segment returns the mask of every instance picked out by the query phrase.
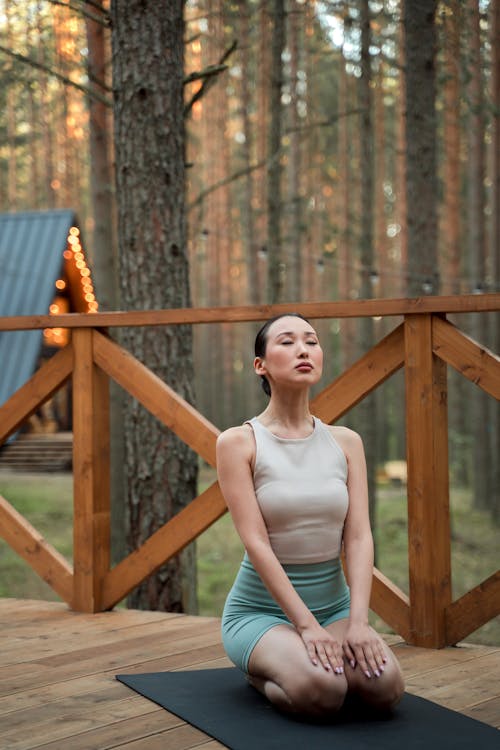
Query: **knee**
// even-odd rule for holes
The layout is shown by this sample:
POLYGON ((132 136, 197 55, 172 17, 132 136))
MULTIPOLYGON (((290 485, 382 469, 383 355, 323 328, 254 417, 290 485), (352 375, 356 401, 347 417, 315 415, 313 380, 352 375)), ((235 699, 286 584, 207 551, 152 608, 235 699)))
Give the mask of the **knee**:
POLYGON ((384 691, 382 692, 383 708, 387 710, 392 710, 400 701, 403 695, 405 687, 403 676, 399 670, 395 670, 384 691))
POLYGON ((383 711, 390 711, 398 704, 401 699, 404 692, 404 681, 401 672, 397 667, 387 672, 380 678, 373 679, 363 685, 365 687, 358 691, 362 698, 373 707, 383 711))
POLYGON ((347 683, 343 675, 335 675, 318 669, 304 677, 294 685, 289 694, 296 711, 315 718, 328 716, 337 712, 343 705, 347 691, 347 683))

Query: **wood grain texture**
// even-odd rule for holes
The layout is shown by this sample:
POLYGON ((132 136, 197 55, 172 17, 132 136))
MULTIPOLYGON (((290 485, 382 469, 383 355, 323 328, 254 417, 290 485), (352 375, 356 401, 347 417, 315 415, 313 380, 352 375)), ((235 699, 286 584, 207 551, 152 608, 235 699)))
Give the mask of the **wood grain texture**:
POLYGON ((237 306, 227 306, 204 308, 185 308, 124 312, 120 311, 100 313, 0 317, 0 330, 20 330, 56 327, 76 328, 87 327, 99 328, 131 326, 151 326, 208 323, 213 322, 237 322, 260 321, 281 313, 296 311, 311 319, 360 317, 371 316, 400 316, 410 314, 449 313, 463 313, 500 310, 500 293, 489 293, 480 295, 429 296, 397 299, 384 299, 346 300, 331 302, 287 303, 271 305, 237 306))
POLYGON ((436 316, 433 320, 433 350, 438 356, 456 369, 459 373, 498 400, 500 400, 500 357, 491 352, 486 348, 476 342, 463 332, 450 323, 436 316))
POLYGON ((43 404, 69 379, 72 370, 73 358, 72 346, 68 345, 41 366, 39 370, 0 407, 0 445, 11 435, 43 404))
POLYGON ((102 604, 105 609, 112 607, 123 598, 140 582, 153 573, 165 562, 184 548, 228 510, 217 481, 206 490, 153 534, 141 547, 130 554, 113 568, 103 581, 102 604))
MULTIPOLYGON (((61 603, 0 599, 0 617, 3 654, 12 654, 7 663, 0 663, 0 733, 2 746, 14 750, 103 750, 107 748, 186 748, 224 748, 220 744, 116 681, 115 674, 122 673, 213 668, 231 666, 221 646, 219 619, 123 609, 94 615, 73 612, 61 603)), ((462 644, 457 648, 446 648, 438 651, 408 646, 395 636, 387 636, 386 640, 400 661, 409 691, 498 727, 500 723, 500 648, 462 644)))
POLYGON ((314 398, 311 403, 311 410, 323 421, 329 423, 334 422, 363 399, 370 392, 380 385, 404 364, 404 330, 402 324, 384 338, 350 367, 314 398))
POLYGON ((500 614, 500 569, 477 586, 449 605, 446 609, 446 624, 447 642, 451 644, 463 639, 487 622, 500 614))
POLYGON ((97 364, 159 419, 211 465, 215 467, 215 443, 219 431, 193 407, 146 367, 128 352, 98 332, 94 332, 94 353, 97 364))
POLYGON ((73 332, 74 359, 73 380, 73 481, 74 515, 73 525, 74 587, 73 607, 81 611, 94 612, 101 609, 100 599, 102 582, 109 569, 110 551, 110 493, 109 470, 109 380, 93 362, 93 332, 89 328, 73 332))
POLYGON ((68 603, 72 601, 73 578, 73 571, 71 566, 63 556, 51 545, 44 538, 5 498, 0 495, 0 535, 16 553, 20 555, 41 578, 52 587, 59 596, 68 603))
POLYGON ((396 586, 393 582, 377 569, 375 569, 372 580, 372 586, 370 604, 370 608, 377 614, 397 633, 407 641, 410 637, 410 604, 408 596, 396 586))
POLYGON ((446 644, 445 608, 451 603, 451 566, 449 500, 447 404, 446 364, 432 353, 432 320, 430 315, 405 317, 405 348, 407 452, 408 478, 407 482, 408 510, 410 601, 410 642, 422 646, 440 648, 446 644))

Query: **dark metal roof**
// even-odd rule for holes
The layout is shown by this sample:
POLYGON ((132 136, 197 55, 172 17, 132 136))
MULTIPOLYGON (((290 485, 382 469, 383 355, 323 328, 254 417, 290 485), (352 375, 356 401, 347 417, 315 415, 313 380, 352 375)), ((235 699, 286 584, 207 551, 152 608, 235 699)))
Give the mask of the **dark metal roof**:
MULTIPOLYGON (((55 283, 63 270, 63 253, 66 248, 68 232, 77 219, 73 210, 49 210, 47 211, 0 214, 0 316, 47 314, 54 296, 55 283)), ((42 341, 42 331, 1 331, 0 336, 0 405, 4 403, 14 392, 30 378, 34 371, 40 352, 42 341)))

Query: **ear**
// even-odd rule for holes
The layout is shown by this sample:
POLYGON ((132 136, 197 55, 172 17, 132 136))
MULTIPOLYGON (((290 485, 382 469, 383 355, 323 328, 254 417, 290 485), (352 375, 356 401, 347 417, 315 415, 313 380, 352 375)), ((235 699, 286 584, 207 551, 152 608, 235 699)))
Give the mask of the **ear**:
POLYGON ((260 376, 265 375, 266 375, 266 370, 264 362, 264 359, 261 357, 256 357, 254 360, 254 370, 256 374, 260 376))

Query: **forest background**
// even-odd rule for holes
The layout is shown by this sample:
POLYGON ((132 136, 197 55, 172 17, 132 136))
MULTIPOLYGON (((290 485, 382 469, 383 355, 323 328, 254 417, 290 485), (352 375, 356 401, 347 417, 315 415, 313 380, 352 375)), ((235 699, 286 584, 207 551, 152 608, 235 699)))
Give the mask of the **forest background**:
MULTIPOLYGON (((151 3, 149 26, 162 14, 183 13, 182 81, 184 109, 186 190, 180 192, 187 218, 186 251, 190 286, 182 301, 203 306, 397 297, 500 291, 499 173, 500 91, 499 0, 415 2, 353 0, 337 1, 190 0, 186 3, 151 3), (413 180, 415 162, 422 164, 420 182, 413 180)), ((111 39, 126 4, 139 16, 134 3, 118 3, 3 0, 0 4, 0 211, 69 207, 76 210, 92 268, 100 310, 129 308, 134 269, 122 263, 114 169, 118 137, 127 140, 127 128, 118 134, 115 80, 135 64, 111 39)), ((201 412, 222 429, 260 411, 264 402, 251 367, 254 325, 198 325, 193 331, 193 372, 189 395, 201 412)), ((499 413, 488 398, 450 372, 450 459, 452 484, 471 491, 472 504, 496 523, 500 522, 499 413)), ((405 459, 404 382, 400 372, 344 419, 366 438, 372 485, 372 512, 375 519, 376 477, 388 460, 405 459)), ((325 380, 331 380, 398 322, 386 319, 317 321, 325 355, 325 380)), ((500 350, 499 315, 484 314, 456 321, 484 345, 500 350)), ((154 294, 155 306, 175 306, 166 288, 177 283, 166 276, 165 289, 154 294)), ((157 266, 165 265, 161 252, 151 247, 157 266)), ((143 296, 133 301, 140 307, 150 306, 143 296)))

